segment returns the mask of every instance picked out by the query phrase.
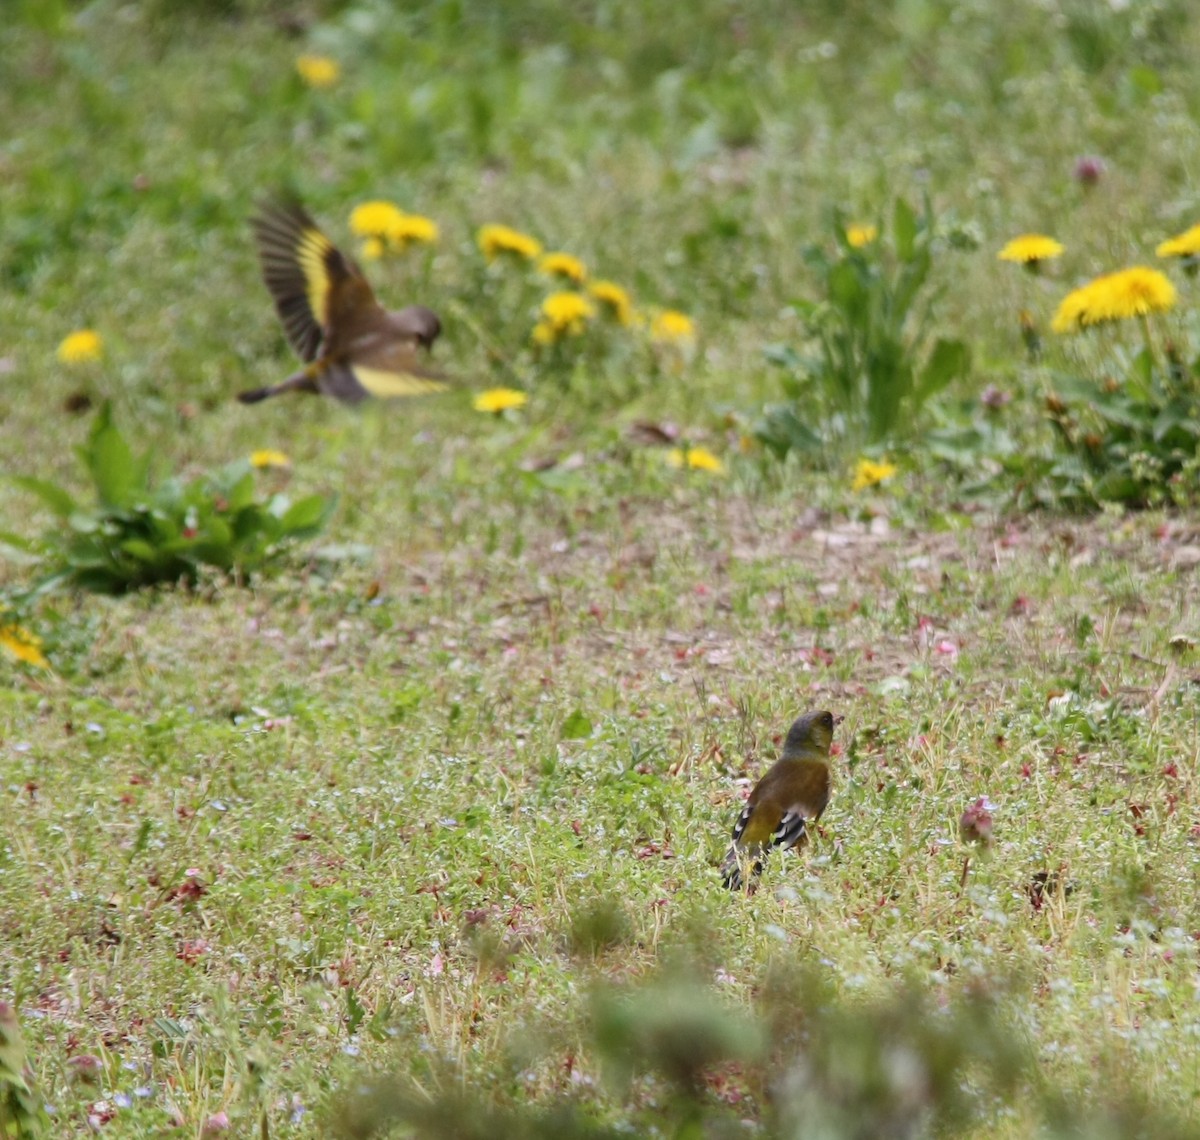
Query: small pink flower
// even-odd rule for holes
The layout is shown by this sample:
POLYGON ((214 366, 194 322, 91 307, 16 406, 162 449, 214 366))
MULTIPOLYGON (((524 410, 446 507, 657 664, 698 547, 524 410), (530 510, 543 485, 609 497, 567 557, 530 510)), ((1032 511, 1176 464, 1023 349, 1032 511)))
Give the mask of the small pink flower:
POLYGON ((980 399, 981 404, 992 410, 996 410, 1008 404, 1012 399, 1012 393, 1001 389, 990 383, 981 394, 980 399))
POLYGON ((964 842, 975 842, 989 847, 993 838, 993 817, 990 811, 990 804, 985 797, 980 797, 967 808, 961 816, 959 825, 960 835, 964 842))
POLYGON ((222 1111, 208 1117, 205 1121, 201 1131, 201 1137, 207 1137, 214 1136, 229 1131, 230 1121, 226 1112, 222 1111))
POLYGON ((1091 188, 1099 182, 1106 172, 1106 164, 1101 157, 1092 155, 1078 157, 1074 167, 1074 177, 1084 188, 1091 188))

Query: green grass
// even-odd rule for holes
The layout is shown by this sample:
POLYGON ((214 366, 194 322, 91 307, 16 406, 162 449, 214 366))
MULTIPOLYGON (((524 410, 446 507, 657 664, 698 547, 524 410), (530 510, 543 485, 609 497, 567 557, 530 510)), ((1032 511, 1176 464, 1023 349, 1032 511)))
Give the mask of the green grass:
MULTIPOLYGON (((1200 29, 1185 3, 1065 4, 1052 27, 1043 4, 766 5, 546 4, 310 5, 319 19, 292 37, 270 3, 99 3, 0 27, 0 435, 4 469, 84 489, 76 454, 92 420, 63 408, 73 394, 108 400, 131 445, 187 478, 274 446, 291 455, 290 495, 338 494, 340 508, 316 547, 342 548, 240 589, 221 579, 125 596, 55 595, 34 600, 23 619, 44 638, 50 673, 0 661, 0 1000, 16 1000, 40 1088, 56 1109, 52 1135, 86 1135, 89 1105, 117 1106, 103 1135, 151 1138, 177 1113, 188 1136, 222 1110, 244 1136, 265 1104, 271 1137, 328 1135, 336 1098, 365 1072, 394 1071, 434 1094, 467 1086, 498 1110, 572 1099, 597 1121, 644 1133, 669 1126, 660 1085, 607 1082, 592 1024, 592 986, 641 981, 690 947, 730 1010, 760 1010, 773 968, 815 967, 847 1008, 869 1006, 914 977, 936 1004, 990 986, 1039 1063, 1039 1084, 1085 1100, 1129 1088, 1195 1127, 1197 659, 1194 523, 1187 514, 1005 517, 964 493, 916 442, 884 488, 852 494, 849 455, 807 469, 741 449, 741 436, 781 383, 762 348, 801 337, 793 305, 816 296, 803 245, 828 241, 831 210, 871 221, 927 193, 944 231, 978 239, 938 247, 935 332, 970 344, 975 370, 938 412, 950 422, 991 382, 1015 393, 995 421, 1021 439, 1042 438, 1042 374, 1026 365, 1016 311, 1032 307, 1043 327, 1064 291, 1095 272, 1152 259, 1154 243, 1195 221, 1200 29), (468 393, 356 411, 301 398, 243 408, 233 394, 283 378, 293 365, 258 276, 245 218, 257 196, 292 185, 339 243, 355 202, 382 196, 437 219, 443 235, 434 255, 368 267, 385 301, 420 296, 446 318, 436 359, 472 389, 514 382, 531 390, 530 406, 503 419, 472 412, 468 393), (539 363, 526 344, 542 288, 484 272, 473 235, 488 220, 517 225, 630 288, 641 306, 678 306, 699 324, 700 353, 678 368, 633 336, 596 347, 579 368, 539 363), (727 895, 716 869, 747 783, 764 770, 794 714, 819 705, 843 714, 834 798, 812 849, 772 864, 752 901, 727 895), (726 477, 671 470, 634 422, 671 423, 727 461, 726 477), (1056 234, 1069 252, 1040 279, 994 260, 1002 241, 1029 228, 1056 234), (957 819, 979 795, 994 803, 996 844, 964 871, 957 819), (53 354, 63 335, 85 325, 106 338, 102 362, 68 369, 53 354), (307 91, 293 70, 299 51, 331 53, 344 75, 330 92, 307 91), (1071 177, 1077 155, 1102 154, 1108 172, 1090 192, 1071 177), (98 1086, 70 1078, 72 1056, 102 1059, 98 1086), (1044 872, 1071 888, 1033 902, 1032 883, 1044 872)), ((1022 1137, 1047 1128, 1035 1097, 978 1100, 962 1134, 1022 1137)), ((1138 348, 1119 332, 1047 345, 1051 366, 1101 376, 1112 346, 1138 348)), ((0 479, 0 530, 35 536, 52 523, 25 492, 0 479)), ((771 1099, 750 1062, 724 1075, 741 1094, 734 1117, 772 1122, 771 1099)), ((0 563, 0 589, 13 598, 38 576, 16 558, 0 563)), ((1188 281, 1164 330, 1195 337, 1188 281)))

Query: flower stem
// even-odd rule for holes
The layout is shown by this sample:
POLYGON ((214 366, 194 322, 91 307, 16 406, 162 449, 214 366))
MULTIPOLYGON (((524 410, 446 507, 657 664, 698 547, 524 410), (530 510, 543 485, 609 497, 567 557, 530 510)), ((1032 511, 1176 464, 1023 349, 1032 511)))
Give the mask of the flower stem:
POLYGON ((1149 317, 1148 313, 1141 313, 1140 318, 1147 353, 1152 366, 1157 364, 1157 358, 1151 333, 1149 317))

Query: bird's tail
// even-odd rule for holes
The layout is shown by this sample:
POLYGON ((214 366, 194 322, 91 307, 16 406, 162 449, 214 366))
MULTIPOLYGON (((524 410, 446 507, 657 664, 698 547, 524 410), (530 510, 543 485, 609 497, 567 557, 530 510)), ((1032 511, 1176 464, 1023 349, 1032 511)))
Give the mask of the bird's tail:
POLYGON ((278 395, 293 391, 302 391, 316 394, 319 390, 315 379, 310 373, 312 369, 306 369, 295 373, 276 385, 245 391, 238 394, 237 399, 244 404, 253 404, 278 395))
POLYGON ((752 890, 763 870, 763 863, 760 856, 753 857, 753 861, 749 866, 748 880, 745 873, 748 857, 745 852, 740 850, 736 844, 732 844, 722 864, 723 884, 726 888, 735 891, 742 891, 748 884, 752 890))
POLYGON ((237 398, 242 404, 254 404, 270 397, 276 393, 276 387, 263 387, 257 389, 249 390, 238 393, 237 398))

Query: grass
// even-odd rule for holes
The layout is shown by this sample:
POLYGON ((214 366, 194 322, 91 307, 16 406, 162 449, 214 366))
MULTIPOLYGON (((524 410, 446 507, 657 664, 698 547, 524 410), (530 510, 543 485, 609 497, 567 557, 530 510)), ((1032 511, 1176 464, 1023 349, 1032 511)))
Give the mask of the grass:
MULTIPOLYGON (((780 389, 762 348, 799 337, 793 306, 814 293, 800 247, 825 236, 834 204, 867 221, 927 192, 952 242, 935 259, 938 329, 971 345, 975 374, 952 395, 966 407, 990 381, 1014 391, 1005 426, 1040 431, 1040 381, 1026 366, 1016 310, 1033 306, 1042 326, 1068 287, 1107 268, 1149 259, 1154 243, 1194 222, 1198 29, 1185 4, 1065 5, 1052 31, 1039 4, 968 4, 740 6, 595 3, 567 17, 557 5, 317 5, 297 36, 272 4, 116 5, 38 7, 0 29, 0 308, 4 469, 82 488, 76 456, 92 418, 64 410, 69 396, 109 399, 133 446, 187 477, 273 446, 292 457, 289 492, 341 497, 320 556, 245 589, 207 578, 196 590, 42 597, 28 612, 54 670, 0 663, 0 999, 14 1000, 56 1135, 87 1135, 90 1113, 108 1136, 196 1135, 220 1112, 244 1135, 264 1105, 271 1136, 325 1136, 340 1120, 337 1097, 365 1072, 394 1071, 434 1096, 463 1086, 498 1111, 571 1099, 603 1125, 668 1130, 661 1084, 608 1082, 590 1011, 593 985, 633 985, 686 951, 700 958, 722 1009, 761 1012, 772 969, 811 965, 850 1009, 883 1000, 912 977, 937 1004, 992 986, 1038 1063, 1037 1085, 1086 1101, 1128 1088, 1195 1127, 1197 640, 1194 524, 1189 513, 1006 516, 965 495, 915 443, 892 482, 855 495, 846 456, 809 468, 738 450, 744 426, 780 389), (292 364, 258 278, 245 220, 256 196, 292 184, 339 242, 352 204, 379 195, 437 219, 444 237, 432 256, 370 266, 385 300, 420 295, 446 318, 436 357, 471 389, 514 382, 532 392, 527 409, 499 418, 472 412, 469 393, 356 411, 302 398, 242 408, 232 394, 284 377, 292 364), (630 288, 641 305, 676 306, 698 321, 701 352, 679 367, 633 341, 602 346, 579 367, 537 361, 526 345, 541 287, 485 272, 472 236, 488 220, 518 225, 630 288), (834 799, 808 854, 773 861, 754 900, 729 897, 715 870, 743 796, 798 711, 826 706, 843 715, 834 799), (671 424, 727 461, 726 477, 671 469, 635 424, 671 424), (1040 279, 994 261, 1005 239, 1030 228, 1056 234, 1068 254, 1040 279), (980 795, 994 804, 995 844, 964 872, 958 817, 980 795), (104 360, 70 369, 53 357, 62 336, 85 325, 105 336, 104 360), (333 54, 344 77, 330 92, 306 90, 293 70, 300 50, 333 54), (1096 152, 1108 169, 1090 192, 1071 177, 1076 156, 1096 152), (101 1059, 97 1084, 72 1076, 83 1053, 101 1059)), ((1035 1098, 979 1099, 961 1134, 1049 1135, 1035 1098)), ((770 1129, 771 1099, 749 1062, 704 1094, 770 1129)), ((49 524, 24 492, 0 480, 4 530, 33 535, 49 524)), ((1056 365, 1101 371, 1103 339, 1047 343, 1056 365)), ((0 587, 14 596, 36 573, 15 559, 0 565, 0 587)), ((1185 338, 1196 324, 1185 303, 1167 326, 1185 338)))

